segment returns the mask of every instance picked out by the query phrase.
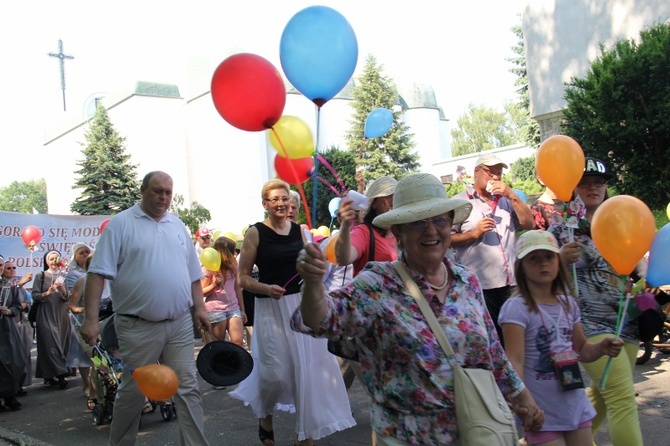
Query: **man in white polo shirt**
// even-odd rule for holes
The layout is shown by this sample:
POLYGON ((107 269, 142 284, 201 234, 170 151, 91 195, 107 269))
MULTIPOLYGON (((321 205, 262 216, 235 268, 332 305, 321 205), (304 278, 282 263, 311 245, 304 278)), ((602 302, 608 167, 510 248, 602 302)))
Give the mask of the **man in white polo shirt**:
MULTIPOLYGON (((98 313, 100 300, 105 278, 111 281, 112 300, 115 311, 115 327, 124 364, 133 369, 159 361, 175 370, 179 380, 179 389, 174 398, 183 445, 208 445, 204 432, 204 417, 194 358, 193 320, 208 330, 211 328, 206 312, 200 282, 202 272, 188 232, 183 223, 168 211, 171 202, 173 182, 170 176, 163 172, 155 171, 145 175, 141 188, 141 202, 113 217, 102 234, 88 272, 85 293, 85 321, 81 328, 82 337, 92 346, 99 336, 98 313), (194 307, 194 320, 188 309, 194 307)), ((133 379, 124 379, 119 389, 114 408, 110 437, 110 445, 135 445, 144 398, 133 379)))

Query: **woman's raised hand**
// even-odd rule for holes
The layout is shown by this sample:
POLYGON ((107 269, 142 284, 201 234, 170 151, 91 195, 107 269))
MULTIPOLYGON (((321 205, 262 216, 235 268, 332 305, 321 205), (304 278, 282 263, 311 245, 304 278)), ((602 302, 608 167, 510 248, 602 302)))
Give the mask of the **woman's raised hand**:
POLYGON ((296 266, 297 271, 305 282, 322 282, 326 272, 327 266, 327 261, 319 246, 313 243, 308 243, 297 257, 296 266))

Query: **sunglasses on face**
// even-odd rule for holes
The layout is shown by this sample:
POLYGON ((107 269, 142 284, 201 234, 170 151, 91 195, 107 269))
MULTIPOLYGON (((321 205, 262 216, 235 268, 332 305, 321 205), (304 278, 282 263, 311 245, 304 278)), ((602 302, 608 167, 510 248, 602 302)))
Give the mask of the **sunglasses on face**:
POLYGON ((483 165, 479 168, 484 172, 490 177, 496 176, 499 178, 503 177, 502 176, 502 168, 493 170, 483 165))
POLYGON ((453 220, 449 217, 436 217, 438 218, 420 220, 408 223, 406 225, 409 229, 415 232, 423 232, 428 228, 428 224, 432 223, 436 230, 440 231, 452 226, 451 225, 453 220))
POLYGON ((8 270, 14 270, 17 268, 15 267, 6 267, 3 269, 8 270))

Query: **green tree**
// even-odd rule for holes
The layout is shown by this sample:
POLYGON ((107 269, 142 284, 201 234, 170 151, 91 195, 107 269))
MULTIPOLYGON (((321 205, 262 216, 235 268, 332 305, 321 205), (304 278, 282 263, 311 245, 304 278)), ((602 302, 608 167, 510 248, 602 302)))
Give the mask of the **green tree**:
POLYGON ((188 229, 192 235, 201 227, 211 220, 211 215, 209 210, 197 202, 192 202, 190 207, 188 208, 184 206, 184 197, 179 194, 175 194, 172 199, 170 207, 170 212, 176 213, 188 229))
MULTIPOLYGON (((321 155, 330 165, 344 184, 346 190, 357 188, 355 179, 357 154, 349 151, 343 151, 332 145, 326 152, 321 155)), ((329 226, 331 221, 331 216, 328 207, 331 200, 337 196, 334 191, 320 181, 317 188, 317 198, 316 221, 312 223, 313 227, 317 228, 322 225, 329 226)), ((317 175, 334 187, 342 196, 345 192, 329 169, 322 165, 319 170, 317 175)), ((302 184, 310 209, 310 215, 311 217, 312 195, 312 181, 311 179, 302 184)), ((298 219, 299 223, 306 223, 307 219, 305 213, 305 206, 302 202, 298 219)), ((292 186, 292 189, 298 190, 297 186, 292 186)))
POLYGON ((536 181, 535 168, 535 156, 528 156, 530 157, 520 158, 511 164, 509 174, 513 179, 515 181, 519 181, 532 180, 536 181))
POLYGON ((134 205, 140 199, 139 184, 137 179, 136 166, 129 163, 130 158, 125 149, 125 138, 121 137, 112 124, 104 107, 99 106, 84 135, 86 142, 85 147, 82 151, 84 159, 76 164, 82 167, 74 173, 80 176, 75 183, 73 189, 81 189, 81 194, 71 206, 71 211, 81 215, 113 215, 134 205))
POLYGON ((518 111, 518 123, 521 139, 524 143, 530 147, 538 147, 541 141, 538 122, 530 117, 530 101, 524 39, 523 33, 521 25, 515 25, 511 30, 518 39, 516 45, 511 48, 515 56, 506 60, 514 65, 509 71, 518 77, 514 85, 518 87, 517 92, 519 99, 515 105, 518 111))
POLYGON ((8 186, 0 189, 0 210, 24 213, 31 213, 35 210, 40 213, 47 213, 46 183, 44 179, 21 182, 15 181, 8 186))
POLYGON ((505 112, 499 112, 492 108, 481 105, 477 105, 470 103, 466 113, 460 116, 457 121, 457 128, 451 130, 452 142, 452 156, 459 156, 511 145, 520 141, 520 137, 516 114, 519 110, 509 103, 505 105, 505 112))
POLYGON ((402 111, 393 111, 394 106, 399 100, 397 89, 393 81, 383 74, 383 67, 377 64, 376 59, 370 55, 366 60, 362 75, 357 78, 359 84, 352 90, 354 114, 351 127, 345 137, 350 151, 356 154, 358 164, 362 167, 364 179, 368 182, 382 176, 389 175, 399 179, 408 173, 417 170, 419 166, 419 157, 414 151, 413 135, 409 133, 409 128, 402 120, 402 111), (380 137, 365 139, 365 122, 370 112, 377 108, 385 108, 391 111, 393 115, 393 124, 389 132, 380 137))
POLYGON ((601 45, 601 54, 591 65, 584 78, 572 78, 566 87, 565 96, 567 107, 564 111, 564 133, 578 141, 586 154, 604 160, 617 176, 610 182, 618 192, 638 197, 653 209, 664 209, 670 199, 670 171, 664 161, 670 159, 670 30, 670 23, 663 23, 641 31, 639 39, 619 39, 610 50, 601 45))

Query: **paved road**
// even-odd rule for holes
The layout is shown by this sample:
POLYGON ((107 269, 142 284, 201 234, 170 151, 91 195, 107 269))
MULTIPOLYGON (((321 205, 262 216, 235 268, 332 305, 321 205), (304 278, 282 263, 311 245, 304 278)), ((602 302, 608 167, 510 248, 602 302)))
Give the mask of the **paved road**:
MULTIPOLYGON (((86 409, 80 381, 78 377, 73 379, 66 390, 58 390, 44 386, 39 382, 27 388, 29 394, 21 398, 23 409, 16 412, 5 412, 0 414, 0 445, 69 446, 82 446, 106 444, 109 432, 109 425, 98 426, 93 423, 91 412, 86 409)), ((656 353, 647 364, 636 368, 636 390, 640 393, 638 400, 645 445, 670 446, 670 426, 664 425, 670 418, 670 356, 656 353)), ((210 385, 201 380, 206 416, 206 433, 211 445, 254 446, 259 444, 257 437, 257 423, 251 410, 227 395, 230 389, 216 390, 210 385)), ((370 444, 370 435, 367 393, 356 382, 350 391, 350 399, 357 426, 330 436, 317 442, 318 446, 361 446, 370 444)), ((137 446, 178 445, 178 430, 176 420, 165 421, 157 411, 143 416, 137 446)), ((292 446, 294 438, 293 428, 295 416, 281 412, 275 418, 276 445, 281 446, 292 446)), ((599 446, 612 446, 604 427, 596 439, 599 446)))

